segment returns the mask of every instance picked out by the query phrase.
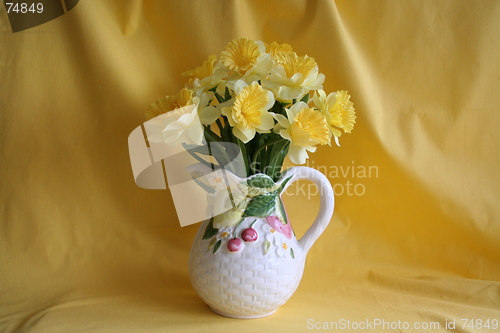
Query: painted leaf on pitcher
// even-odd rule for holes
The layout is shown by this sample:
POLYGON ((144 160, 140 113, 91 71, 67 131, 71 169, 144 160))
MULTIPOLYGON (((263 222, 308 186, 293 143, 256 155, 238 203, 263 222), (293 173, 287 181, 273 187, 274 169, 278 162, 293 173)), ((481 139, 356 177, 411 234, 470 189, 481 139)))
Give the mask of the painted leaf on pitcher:
POLYGON ((267 176, 261 175, 259 175, 247 180, 247 184, 250 186, 262 188, 270 188, 274 186, 275 184, 271 178, 267 176))
POLYGON ((218 240, 215 244, 214 248, 213 253, 217 252, 218 248, 219 249, 221 245, 221 240, 218 240))
POLYGON ((267 239, 264 243, 264 254, 267 254, 270 248, 271 244, 267 239))
POLYGON ((219 230, 218 229, 213 227, 213 217, 208 224, 202 239, 205 240, 209 239, 216 235, 217 234, 219 230))
POLYGON ((276 204, 276 195, 260 195, 253 198, 249 203, 242 217, 254 216, 255 217, 266 217, 270 215, 276 204))

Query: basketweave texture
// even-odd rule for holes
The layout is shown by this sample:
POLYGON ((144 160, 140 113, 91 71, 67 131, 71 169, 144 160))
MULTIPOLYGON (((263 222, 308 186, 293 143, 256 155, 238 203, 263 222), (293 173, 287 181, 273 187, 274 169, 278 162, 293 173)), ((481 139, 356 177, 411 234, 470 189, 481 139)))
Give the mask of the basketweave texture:
MULTIPOLYGON (((195 239, 191 252, 189 267, 191 281, 194 288, 205 303, 209 305, 213 311, 225 316, 240 318, 254 318, 272 314, 291 297, 297 288, 301 279, 304 267, 305 259, 295 237, 290 240, 286 239, 287 245, 282 245, 287 249, 294 248, 294 254, 292 258, 288 251, 284 251, 278 246, 273 246, 266 254, 264 248, 264 242, 269 239, 269 232, 270 228, 264 220, 259 219, 253 226, 259 233, 259 239, 255 242, 245 244, 243 249, 236 253, 229 252, 224 244, 214 253, 209 248, 209 242, 201 238, 208 222, 203 223, 195 239)), ((277 237, 274 243, 280 245, 283 240, 278 233, 274 233, 277 237)))

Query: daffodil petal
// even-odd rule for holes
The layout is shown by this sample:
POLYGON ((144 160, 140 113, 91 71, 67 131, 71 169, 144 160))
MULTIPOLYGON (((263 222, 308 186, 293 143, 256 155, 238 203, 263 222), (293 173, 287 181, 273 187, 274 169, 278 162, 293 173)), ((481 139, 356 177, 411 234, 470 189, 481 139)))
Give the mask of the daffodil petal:
POLYGON ((200 113, 199 118, 202 124, 207 125, 209 125, 215 122, 215 120, 219 118, 222 114, 221 110, 213 106, 209 106, 204 108, 200 111, 200 113))
POLYGON ((233 130, 233 134, 244 143, 246 143, 250 141, 255 136, 256 130, 243 127, 234 127, 233 130))

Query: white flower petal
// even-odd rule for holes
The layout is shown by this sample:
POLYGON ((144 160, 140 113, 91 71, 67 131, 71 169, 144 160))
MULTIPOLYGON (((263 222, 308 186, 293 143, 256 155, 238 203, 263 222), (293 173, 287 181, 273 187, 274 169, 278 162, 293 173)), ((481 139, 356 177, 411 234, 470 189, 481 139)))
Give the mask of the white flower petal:
POLYGON ((221 115, 222 114, 221 109, 219 109, 213 106, 209 106, 202 109, 199 116, 201 123, 205 125, 209 125, 215 122, 221 115))
POLYGON ((336 142, 337 146, 340 146, 339 138, 336 136, 334 136, 335 144, 336 142))
POLYGON ((287 129, 290 127, 290 123, 286 117, 284 115, 272 113, 273 118, 276 119, 276 120, 280 126, 287 129))
POLYGON ((291 161, 295 164, 300 165, 305 163, 308 157, 308 155, 306 149, 302 147, 298 146, 290 146, 289 151, 289 157, 291 161))
POLYGON ((233 88, 236 94, 239 94, 243 89, 244 88, 249 85, 245 82, 246 81, 239 79, 241 80, 237 80, 234 84, 234 86, 233 88))
POLYGON ((267 112, 263 112, 261 116, 261 124, 258 129, 259 129, 259 132, 265 131, 269 131, 270 129, 274 127, 274 119, 270 113, 266 111, 267 112))
POLYGON ((299 87, 281 86, 278 89, 278 98, 282 100, 291 100, 301 98, 304 94, 302 88, 299 87))
POLYGON ((246 143, 250 141, 255 136, 256 130, 254 129, 250 129, 243 127, 238 126, 233 128, 233 134, 244 143, 246 143))

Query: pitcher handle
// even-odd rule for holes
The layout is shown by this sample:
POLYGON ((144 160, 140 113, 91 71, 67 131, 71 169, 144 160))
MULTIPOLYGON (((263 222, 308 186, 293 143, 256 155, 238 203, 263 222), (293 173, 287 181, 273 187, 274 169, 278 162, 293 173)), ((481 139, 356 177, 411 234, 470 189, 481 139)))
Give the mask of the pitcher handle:
POLYGON ((327 177, 317 170, 309 167, 304 167, 298 166, 286 170, 281 178, 281 181, 293 175, 284 187, 283 192, 295 181, 303 179, 311 181, 318 187, 320 194, 320 203, 319 212, 315 220, 311 226, 306 232, 300 240, 298 240, 299 245, 306 254, 317 239, 323 232, 330 222, 334 209, 334 195, 332 187, 327 177))

